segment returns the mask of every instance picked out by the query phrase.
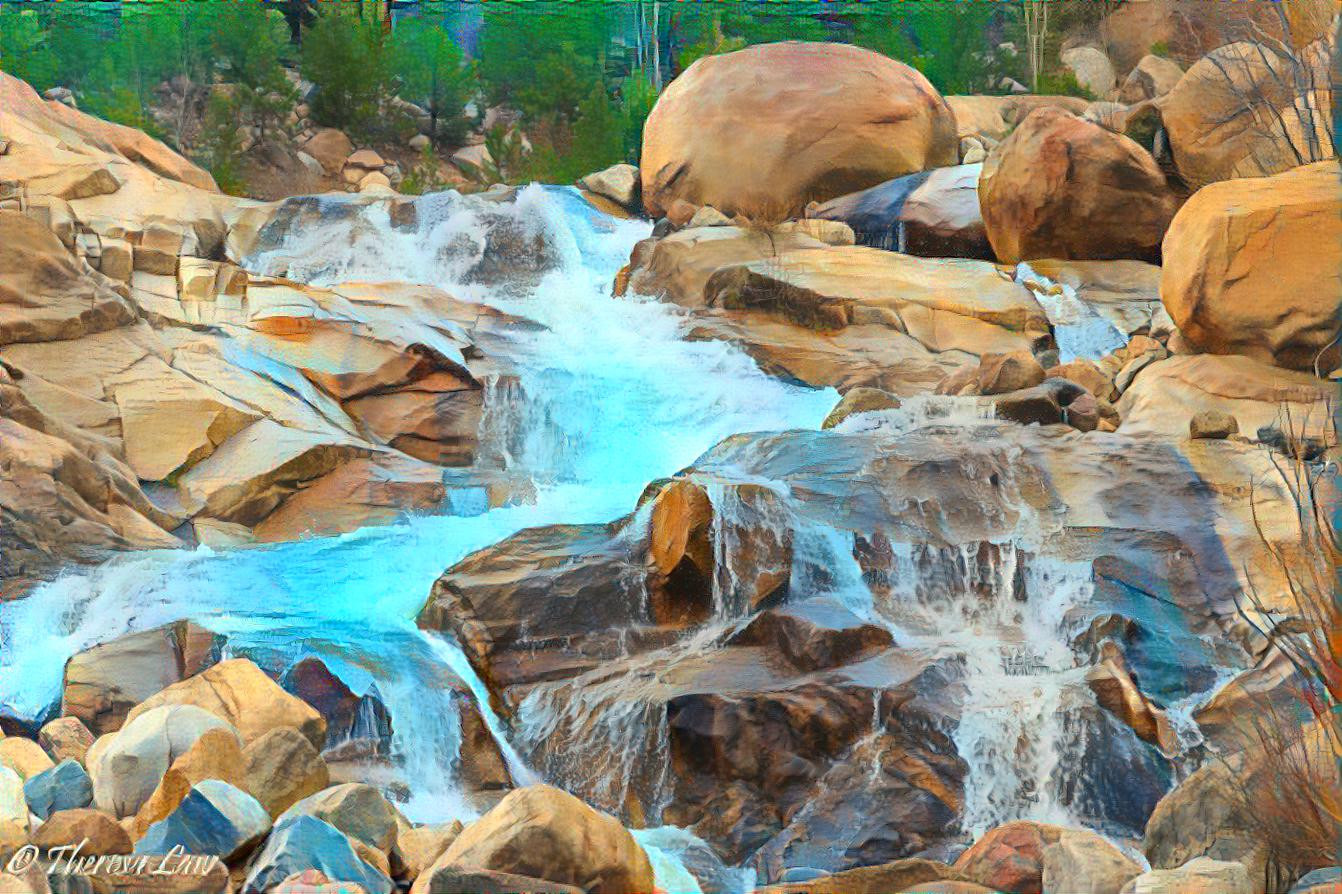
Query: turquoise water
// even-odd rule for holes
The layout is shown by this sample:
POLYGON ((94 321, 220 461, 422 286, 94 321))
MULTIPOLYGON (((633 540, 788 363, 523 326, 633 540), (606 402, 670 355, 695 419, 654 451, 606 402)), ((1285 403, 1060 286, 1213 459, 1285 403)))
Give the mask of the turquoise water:
MULTIPOLYGON (((793 387, 763 375, 745 355, 724 343, 684 341, 680 311, 660 303, 609 298, 611 278, 649 225, 603 217, 570 190, 532 186, 504 211, 551 247, 558 265, 538 279, 488 287, 457 281, 490 224, 452 193, 421 198, 418 229, 396 232, 376 207, 323 227, 283 235, 248 264, 263 270, 273 257, 286 256, 289 276, 322 284, 358 279, 420 282, 539 321, 547 328, 517 334, 516 365, 522 388, 488 412, 506 414, 511 446, 500 453, 507 470, 531 478, 537 493, 534 503, 487 510, 467 499, 456 504, 460 514, 408 518, 398 524, 338 536, 235 551, 185 550, 128 555, 94 568, 75 569, 20 602, 0 606, 0 706, 17 715, 36 719, 59 700, 63 665, 69 656, 94 644, 181 618, 192 618, 229 637, 228 651, 275 665, 313 654, 322 658, 359 692, 374 684, 394 716, 393 751, 414 797, 407 812, 424 821, 471 815, 450 771, 458 748, 457 720, 449 689, 454 680, 481 690, 455 645, 418 630, 413 622, 435 579, 455 561, 522 528, 546 524, 607 521, 630 511, 648 481, 676 472, 725 437, 738 432, 818 427, 838 395, 793 387)), ((515 761, 514 772, 523 780, 535 778, 515 761)))

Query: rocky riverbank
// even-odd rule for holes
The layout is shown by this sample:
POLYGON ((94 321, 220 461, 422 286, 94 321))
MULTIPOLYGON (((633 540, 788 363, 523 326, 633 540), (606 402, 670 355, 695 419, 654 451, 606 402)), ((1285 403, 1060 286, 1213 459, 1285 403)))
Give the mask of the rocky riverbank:
MULTIPOLYGON (((1282 753, 1303 754, 1326 790, 1337 740, 1298 652, 1322 632, 1300 594, 1323 557, 1312 506, 1333 499, 1342 275, 1342 182, 1313 116, 1328 108, 1326 78, 1283 80, 1282 71, 1313 72, 1335 48, 1316 34, 1290 44, 1207 46, 1185 62, 1140 57, 1103 102, 1044 96, 943 97, 915 70, 869 51, 785 42, 706 58, 666 89, 646 126, 643 163, 592 174, 567 194, 591 228, 557 230, 551 200, 535 190, 406 198, 376 180, 358 194, 257 202, 220 195, 207 175, 158 142, 59 105, 0 73, 0 590, 9 679, 0 688, 0 854, 40 853, 88 838, 86 856, 217 855, 197 872, 142 886, 131 859, 88 878, 92 891, 698 891, 859 892, 1280 892, 1332 860, 1284 846, 1261 815, 1283 798, 1282 753), (599 452, 584 442, 617 395, 587 393, 593 382, 622 385, 620 420, 668 412, 686 428, 723 416, 789 430, 736 428, 691 463, 644 476, 612 513, 556 508, 644 445, 635 437, 599 452), (583 378, 584 367, 533 356, 539 345, 571 355, 614 346, 609 321, 670 331, 678 382, 583 378), (563 320, 554 308, 592 270, 575 262, 632 233, 615 259, 611 317, 563 320), (396 579, 400 539, 438 579, 385 605, 347 581, 396 579), (1281 123, 1202 138, 1236 101, 1281 123), (494 524, 457 541, 405 525, 415 515, 494 524), (37 676, 41 660, 16 635, 64 652, 58 699, 37 676), (256 601, 199 606, 186 594, 249 587, 256 601), (416 823, 427 792, 464 820, 416 823), (787 426, 820 397, 834 405, 822 426, 787 426), (92 637, 87 616, 111 605, 128 613, 92 637), (540 504, 535 523, 488 520, 540 504), (695 379, 698 363, 734 380, 695 379)), ((77 890, 37 862, 0 878, 5 891, 77 890)), ((342 145, 323 166, 374 177, 376 165, 342 145)), ((596 364, 638 367, 642 342, 596 364)))

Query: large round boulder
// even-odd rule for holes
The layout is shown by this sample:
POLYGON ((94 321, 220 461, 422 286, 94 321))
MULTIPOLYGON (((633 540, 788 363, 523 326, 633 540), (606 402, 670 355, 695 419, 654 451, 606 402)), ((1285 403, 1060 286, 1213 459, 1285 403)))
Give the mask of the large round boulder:
POLYGON ((1177 214, 1165 238, 1160 298, 1188 344, 1207 353, 1238 354, 1289 369, 1330 371, 1338 358, 1326 356, 1331 347, 1335 355, 1342 309, 1342 187, 1336 162, 1321 162, 1272 177, 1238 179, 1215 184, 1198 191, 1177 214))
POLYGON ((1081 259, 1154 259, 1179 202, 1152 156, 1135 141, 1057 108, 1041 108, 1031 113, 986 159, 979 183, 981 211, 989 240, 999 259, 1006 263, 1042 258, 1081 259))
POLYGON ((1333 156, 1329 54, 1323 42, 1289 53, 1265 44, 1243 41, 1220 47, 1198 61, 1158 103, 1175 165, 1181 178, 1194 190, 1219 180, 1270 175, 1333 156))
POLYGON ((652 217, 662 217, 676 200, 711 206, 724 213, 780 219, 799 216, 808 202, 825 200, 924 169, 958 163, 955 115, 935 88, 917 70, 879 54, 850 45, 786 42, 756 46, 696 61, 664 91, 645 124, 641 165, 643 205, 652 217))
POLYGON ((499 871, 582 887, 593 894, 650 894, 654 889, 654 875, 647 855, 631 835, 615 818, 597 811, 566 792, 544 784, 514 790, 485 815, 462 832, 434 865, 499 871))

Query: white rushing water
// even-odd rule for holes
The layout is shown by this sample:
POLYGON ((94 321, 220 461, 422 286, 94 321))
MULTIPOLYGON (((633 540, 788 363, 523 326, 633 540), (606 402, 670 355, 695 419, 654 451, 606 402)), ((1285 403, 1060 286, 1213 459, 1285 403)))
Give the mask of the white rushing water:
MULTIPOLYGON (((394 229, 383 205, 333 217, 329 225, 299 228, 249 261, 249 267, 319 284, 356 280, 421 282, 544 323, 545 330, 516 333, 517 354, 508 358, 522 383, 519 389, 490 388, 486 416, 501 414, 520 447, 502 458, 537 484, 534 503, 493 509, 459 503, 460 514, 411 518, 399 524, 331 537, 230 552, 200 549, 130 555, 94 568, 73 570, 21 601, 0 606, 0 705, 17 715, 36 718, 59 699, 63 664, 70 655, 97 643, 187 617, 227 636, 230 654, 268 655, 286 661, 317 655, 357 690, 374 684, 393 715, 393 752, 415 797, 410 814, 425 821, 472 815, 450 772, 460 741, 450 688, 455 680, 472 687, 487 714, 483 688, 454 644, 417 630, 413 621, 437 576, 458 559, 528 526, 608 521, 631 510, 646 482, 681 469, 720 440, 737 432, 817 427, 838 396, 794 387, 762 374, 744 354, 724 343, 684 341, 680 311, 662 303, 610 298, 610 280, 649 225, 602 217, 570 190, 533 186, 522 191, 513 205, 492 206, 525 235, 543 240, 556 265, 537 280, 489 287, 460 280, 483 254, 489 221, 478 203, 448 193, 419 199, 417 227, 394 229)), ((525 782, 529 773, 513 754, 514 772, 525 782)))

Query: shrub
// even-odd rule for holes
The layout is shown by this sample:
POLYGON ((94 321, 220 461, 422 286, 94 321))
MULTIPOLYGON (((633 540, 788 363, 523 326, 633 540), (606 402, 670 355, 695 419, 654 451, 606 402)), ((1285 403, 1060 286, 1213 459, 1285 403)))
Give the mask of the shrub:
POLYGON ((312 119, 320 124, 344 130, 359 139, 371 140, 385 132, 387 123, 380 112, 390 93, 390 68, 386 42, 379 24, 366 22, 334 5, 317 17, 312 27, 305 33, 302 48, 302 72, 316 87, 310 106, 312 119))

